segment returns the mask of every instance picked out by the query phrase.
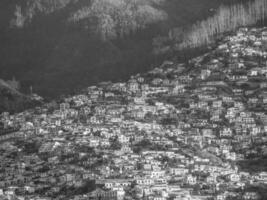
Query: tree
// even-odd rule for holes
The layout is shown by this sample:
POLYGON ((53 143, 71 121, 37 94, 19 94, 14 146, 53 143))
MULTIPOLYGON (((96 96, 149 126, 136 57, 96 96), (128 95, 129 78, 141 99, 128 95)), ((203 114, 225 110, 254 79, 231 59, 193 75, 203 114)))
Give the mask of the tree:
POLYGON ((113 138, 110 138, 110 148, 114 150, 120 150, 122 147, 122 145, 119 141, 117 136, 113 138))
MULTIPOLYGON (((247 26, 255 24, 258 22, 264 23, 267 16, 267 0, 258 0, 256 1, 249 1, 245 3, 244 2, 238 3, 228 6, 224 6, 224 5, 220 7, 215 15, 205 20, 195 23, 189 30, 185 32, 183 36, 184 38, 183 42, 179 43, 179 48, 181 49, 188 48, 192 48, 206 45, 211 43, 217 36, 226 32, 232 31, 239 27, 243 26, 247 26)), ((174 41, 181 37, 180 35, 180 31, 173 30, 170 36, 174 41)))
POLYGON ((154 1, 126 0, 93 0, 91 4, 80 9, 73 13, 69 20, 69 21, 77 23, 83 20, 91 21, 89 20, 95 18, 97 22, 96 29, 96 33, 99 34, 102 40, 107 40, 114 39, 127 36, 139 30, 144 28, 148 25, 160 21, 167 19, 167 14, 162 10, 156 7, 155 5, 159 5, 162 1, 154 1))

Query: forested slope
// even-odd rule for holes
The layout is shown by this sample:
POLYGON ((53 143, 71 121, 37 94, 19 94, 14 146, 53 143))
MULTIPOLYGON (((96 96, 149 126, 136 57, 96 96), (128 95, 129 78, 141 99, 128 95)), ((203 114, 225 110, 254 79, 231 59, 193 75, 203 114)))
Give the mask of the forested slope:
MULTIPOLYGON (((214 15, 221 4, 234 1, 229 0, 122 0, 0 0, 0 6, 0 77, 6 80, 10 79, 14 76, 20 81, 25 93, 29 92, 29 87, 33 86, 34 91, 44 96, 53 97, 76 90, 101 81, 111 80, 115 81, 126 80, 130 75, 146 71, 161 62, 165 58, 152 53, 158 36, 168 36, 169 31, 176 27, 182 27, 195 23, 199 20, 214 15)), ((169 45, 174 40, 169 40, 169 45)))
POLYGON ((194 48, 207 45, 213 42, 219 36, 224 33, 234 31, 236 28, 249 26, 258 24, 261 25, 265 25, 267 14, 267 0, 250 0, 246 1, 233 1, 228 4, 221 5, 216 11, 215 14, 203 20, 203 19, 198 21, 192 25, 187 26, 183 27, 178 27, 170 30, 168 37, 162 37, 158 39, 158 44, 160 50, 160 48, 164 49, 164 43, 169 44, 173 47, 173 50, 181 50, 189 48, 194 48))

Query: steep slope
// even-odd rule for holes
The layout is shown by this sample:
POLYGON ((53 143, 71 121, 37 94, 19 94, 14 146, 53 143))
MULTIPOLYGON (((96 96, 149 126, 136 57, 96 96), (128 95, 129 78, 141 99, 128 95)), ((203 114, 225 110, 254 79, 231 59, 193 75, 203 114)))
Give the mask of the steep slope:
POLYGON ((210 8, 216 8, 223 2, 219 0, 164 0, 152 0, 140 1, 118 0, 114 1, 108 0, 37 0, 1 0, 0 5, 0 64, 1 68, 0 76, 6 79, 16 76, 22 83, 24 90, 28 90, 29 86, 33 86, 34 90, 43 96, 57 96, 63 93, 69 93, 79 88, 101 81, 126 79, 133 74, 146 71, 162 59, 152 54, 153 44, 153 38, 162 34, 167 35, 170 28, 193 23, 212 14, 210 8), (94 7, 98 12, 92 11, 94 7))
MULTIPOLYGON (((250 199, 266 200, 267 141, 267 62, 267 28, 257 29, 240 28, 236 33, 229 35, 215 45, 214 49, 185 63, 178 63, 174 61, 165 61, 161 66, 146 73, 134 76, 126 82, 114 83, 108 82, 89 87, 80 93, 53 103, 46 104, 39 108, 13 115, 0 117, 0 123, 6 124, 7 121, 21 128, 20 131, 0 137, 0 150, 4 167, 0 174, 3 183, 12 175, 29 177, 23 182, 14 182, 13 186, 23 191, 26 186, 36 183, 41 190, 31 190, 31 192, 14 193, 13 197, 53 199, 90 199, 99 196, 105 197, 117 187, 114 183, 120 183, 121 199, 166 199, 166 195, 175 199, 250 199), (57 174, 55 181, 44 181, 43 174, 57 174), (8 166, 13 166, 16 170, 7 173, 8 166), (106 192, 101 193, 104 184, 106 192), (148 188, 151 192, 142 192, 148 188)), ((2 184, 3 191, 9 191, 10 184, 2 184)), ((10 194, 2 192, 1 200, 10 194)))

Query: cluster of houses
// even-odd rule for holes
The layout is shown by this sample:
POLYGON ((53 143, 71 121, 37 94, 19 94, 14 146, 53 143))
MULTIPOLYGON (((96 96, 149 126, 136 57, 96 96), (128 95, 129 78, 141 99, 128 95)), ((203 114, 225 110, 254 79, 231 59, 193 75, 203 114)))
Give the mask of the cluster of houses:
POLYGON ((218 200, 237 199, 254 200, 266 198, 258 187, 267 189, 267 170, 266 165, 267 145, 267 29, 250 29, 242 28, 234 35, 227 37, 211 52, 191 60, 186 64, 179 64, 172 62, 165 62, 162 66, 142 75, 133 76, 128 82, 122 83, 105 82, 88 88, 80 94, 66 98, 59 102, 46 103, 42 106, 16 114, 1 113, 0 124, 3 130, 0 134, 0 199, 39 200, 65 199, 82 200, 132 200, 136 199, 151 200, 218 200), (258 160, 258 164, 252 169, 244 164, 252 160, 258 160))

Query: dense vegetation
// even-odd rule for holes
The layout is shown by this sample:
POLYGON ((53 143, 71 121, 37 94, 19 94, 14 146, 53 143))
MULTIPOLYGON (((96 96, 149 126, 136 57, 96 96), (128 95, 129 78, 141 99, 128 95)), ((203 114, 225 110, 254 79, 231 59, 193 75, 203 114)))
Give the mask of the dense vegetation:
MULTIPOLYGON (((4 79, 11 79, 14 75, 22 84, 23 92, 29 92, 29 88, 33 85, 33 91, 47 97, 54 97, 64 93, 68 93, 95 83, 108 80, 115 81, 125 80, 133 74, 144 72, 159 64, 164 60, 181 54, 172 51, 185 47, 193 47, 205 44, 212 41, 213 36, 232 29, 237 26, 253 23, 262 18, 265 14, 264 8, 266 0, 236 0, 144 0, 36 0, 1 0, 0 5, 0 39, 1 43, 0 50, 0 77, 4 79), (243 20, 242 15, 247 15, 243 20), (243 4, 235 4, 240 1, 243 4)), ((190 57, 191 53, 186 53, 186 58, 190 57)))
POLYGON ((255 25, 259 22, 264 25, 267 15, 267 0, 250 0, 248 1, 239 1, 239 3, 233 4, 224 5, 220 6, 215 15, 208 18, 204 20, 199 21, 193 25, 189 27, 183 29, 179 28, 172 29, 169 33, 169 38, 172 42, 172 43, 176 44, 175 49, 179 50, 187 48, 193 48, 209 44, 219 35, 223 33, 232 31, 239 27, 255 25))
POLYGON ((209 8, 217 8, 223 0, 170 0, 166 1, 146 0, 116 0, 50 0, 0 0, 0 39, 1 43, 0 50, 0 77, 6 80, 10 79, 14 76, 20 81, 25 92, 29 92, 29 87, 33 85, 33 91, 43 96, 54 97, 64 93, 69 93, 77 89, 105 80, 118 81, 127 79, 133 74, 146 71, 157 65, 166 58, 152 55, 152 39, 158 36, 167 34, 170 29, 175 27, 193 23, 212 14, 209 8), (103 12, 93 12, 91 7, 95 7, 98 11, 103 10, 103 12), (118 39, 108 40, 114 37, 118 39), (144 22, 140 19, 146 18, 144 22))
POLYGON ((14 16, 10 23, 11 26, 21 28, 25 26, 25 24, 30 23, 37 14, 40 13, 47 14, 52 13, 63 8, 72 2, 74 1, 70 0, 26 0, 19 4, 16 4, 15 7, 14 12, 14 16))
POLYGON ((160 21, 167 20, 167 13, 162 10, 155 7, 163 4, 165 0, 133 0, 93 0, 88 6, 84 6, 77 11, 72 14, 69 20, 76 23, 81 21, 88 20, 90 21, 95 20, 97 25, 96 26, 96 32, 100 34, 100 35, 103 40, 114 39, 120 37, 127 36, 133 34, 137 32, 137 30, 144 29, 147 25, 155 23, 160 21))
POLYGON ((163 4, 163 0, 145 0, 147 1, 139 0, 89 0, 85 1, 79 0, 29 0, 15 6, 14 16, 10 23, 11 27, 21 28, 30 23, 38 13, 49 14, 59 10, 71 4, 75 11, 71 11, 69 15, 69 21, 75 23, 81 22, 86 20, 88 25, 96 24, 96 33, 100 35, 103 40, 112 39, 133 33, 135 33, 138 29, 142 29, 146 27, 146 25, 167 19, 167 13, 155 7, 163 4))

